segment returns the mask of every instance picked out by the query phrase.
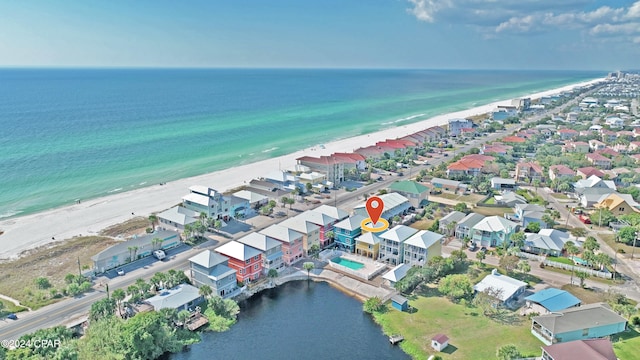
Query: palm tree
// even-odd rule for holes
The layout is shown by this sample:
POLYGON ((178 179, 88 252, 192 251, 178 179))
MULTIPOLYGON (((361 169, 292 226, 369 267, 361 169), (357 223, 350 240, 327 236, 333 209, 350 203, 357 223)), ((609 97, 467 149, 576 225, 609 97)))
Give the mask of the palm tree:
POLYGON ((483 264, 483 261, 486 257, 486 255, 484 251, 480 251, 476 253, 476 259, 478 259, 482 267, 483 264))
POLYGON ((138 246, 131 246, 127 248, 130 252, 130 257, 131 261, 133 261, 137 259, 137 252, 139 248, 138 246))
POLYGON ((577 271, 576 273, 576 277, 578 277, 580 281, 580 286, 583 287, 585 286, 585 278, 586 280, 589 276, 589 274, 585 272, 581 271, 577 271))
POLYGON ((570 190, 571 186, 566 182, 563 182, 559 184, 557 189, 559 190, 557 191, 565 192, 570 190))
POLYGON ((536 179, 532 181, 532 183, 534 187, 536 193, 537 193, 537 189, 540 185, 540 180, 536 179))
POLYGON ((596 263, 600 265, 601 270, 605 268, 606 266, 611 265, 612 261, 611 257, 604 253, 600 253, 596 255, 595 258, 596 263))
POLYGON ((182 324, 183 329, 186 328, 186 324, 188 320, 191 316, 191 314, 189 311, 185 310, 181 310, 181 311, 177 313, 177 317, 178 321, 182 324))
POLYGON ((308 279, 309 279, 310 273, 310 271, 314 269, 315 266, 313 262, 305 262, 303 265, 303 269, 307 270, 308 275, 308 279))
POLYGON ((191 224, 187 224, 185 225, 184 226, 184 230, 183 232, 186 240, 189 240, 194 231, 193 227, 191 224))
POLYGON ((457 225, 457 223, 456 221, 452 221, 446 225, 446 229, 447 229, 448 236, 452 236, 453 232, 455 229, 457 225))
POLYGON ((116 302, 116 307, 117 305, 119 315, 122 317, 121 307, 121 303, 124 299, 126 295, 124 290, 119 288, 120 289, 115 289, 112 293, 112 297, 116 302))
POLYGON ((174 324, 177 319, 177 310, 174 308, 163 308, 159 310, 159 311, 169 325, 174 326, 174 324))
POLYGON ((161 272, 156 272, 152 277, 150 280, 153 285, 157 288, 161 287, 159 286, 165 284, 167 279, 167 275, 165 273, 161 272))
POLYGON ((151 240, 153 250, 156 250, 162 247, 163 239, 159 238, 155 237, 157 238, 153 238, 152 241, 151 240))
POLYGON ((205 298, 209 298, 213 292, 212 288, 208 285, 202 285, 199 289, 199 294, 205 297, 205 298))
POLYGON ((542 216, 541 219, 549 228, 553 228, 555 226, 555 222, 551 215, 547 213, 542 216))
POLYGON ((600 246, 595 237, 591 236, 588 236, 585 240, 583 247, 587 250, 592 251, 596 251, 600 249, 600 246))
POLYGON ((148 219, 151 224, 152 229, 155 229, 155 225, 158 221, 158 217, 154 214, 151 214, 148 219))
MULTIPOLYGON (((564 248, 567 253, 568 254, 573 256, 574 255, 578 254, 580 251, 578 247, 571 241, 567 241, 564 246, 564 248)), ((573 285, 574 267, 573 265, 571 268, 571 285, 573 285)))

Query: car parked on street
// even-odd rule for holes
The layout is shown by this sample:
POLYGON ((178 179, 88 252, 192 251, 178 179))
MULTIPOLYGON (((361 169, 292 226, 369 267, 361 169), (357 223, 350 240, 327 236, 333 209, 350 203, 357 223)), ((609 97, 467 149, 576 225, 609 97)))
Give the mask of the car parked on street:
POLYGON ((125 270, 121 268, 117 270, 117 274, 120 276, 124 276, 125 274, 125 270))
POLYGON ((7 315, 7 318, 12 320, 16 320, 18 319, 16 314, 15 313, 11 313, 7 315))

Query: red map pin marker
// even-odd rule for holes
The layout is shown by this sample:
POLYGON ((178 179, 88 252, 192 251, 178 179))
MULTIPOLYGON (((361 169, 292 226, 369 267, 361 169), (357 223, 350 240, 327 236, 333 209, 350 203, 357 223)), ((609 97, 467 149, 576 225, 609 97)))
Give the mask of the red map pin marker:
POLYGON ((366 203, 366 209, 369 216, 374 226, 379 220, 384 208, 384 204, 381 198, 375 196, 368 199, 366 203))

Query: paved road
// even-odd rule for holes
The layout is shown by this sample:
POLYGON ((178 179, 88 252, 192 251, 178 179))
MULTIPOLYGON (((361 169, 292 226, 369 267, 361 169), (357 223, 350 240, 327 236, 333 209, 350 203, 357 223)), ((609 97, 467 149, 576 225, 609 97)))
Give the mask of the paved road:
MULTIPOLYGON (((75 298, 65 300, 55 304, 30 312, 18 314, 20 320, 0 320, 0 340, 9 339, 16 339, 25 334, 31 333, 41 328, 45 328, 68 322, 87 313, 92 303, 106 296, 103 287, 94 291, 75 298)), ((98 279, 98 283, 107 282, 111 291, 118 288, 125 288, 134 283, 136 279, 141 278, 147 280, 152 277, 155 272, 164 272, 170 269, 185 270, 189 267, 188 258, 207 248, 211 249, 231 240, 226 238, 209 234, 214 240, 201 245, 196 249, 188 249, 176 254, 169 253, 171 259, 165 263, 146 258, 145 263, 137 262, 126 267, 127 273, 124 277, 107 277, 98 279)), ((429 165, 414 166, 409 173, 403 176, 391 176, 387 179, 361 188, 352 192, 340 191, 331 198, 321 200, 323 204, 333 205, 344 208, 352 208, 357 204, 363 201, 365 193, 373 193, 398 180, 407 179, 418 174, 420 170, 429 168, 451 159, 449 157, 437 156, 429 160, 429 165)), ((523 125, 517 124, 507 128, 507 130, 491 134, 487 136, 473 139, 469 143, 448 152, 453 154, 467 151, 474 147, 479 147, 484 143, 492 142, 513 130, 517 130, 523 125)), ((251 231, 257 231, 283 219, 275 219, 260 223, 260 227, 253 227, 251 231)), ((523 124, 536 121, 547 115, 548 111, 526 119, 523 124)), ((233 238, 238 238, 246 234, 246 232, 234 234, 233 238)), ((571 106, 573 102, 569 102, 562 107, 571 106)))

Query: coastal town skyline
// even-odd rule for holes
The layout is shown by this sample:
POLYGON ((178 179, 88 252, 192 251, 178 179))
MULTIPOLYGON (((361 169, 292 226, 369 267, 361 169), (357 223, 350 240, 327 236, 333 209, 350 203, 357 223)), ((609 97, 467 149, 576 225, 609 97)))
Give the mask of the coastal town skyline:
POLYGON ((66 2, 51 4, 40 2, 1 3, 0 11, 7 16, 0 26, 0 67, 197 67, 282 68, 413 68, 484 69, 540 69, 625 70, 636 66, 634 61, 640 53, 640 1, 619 1, 614 4, 597 0, 551 1, 500 1, 454 0, 438 2, 423 0, 360 2, 352 1, 306 3, 279 0, 274 2, 191 2, 187 5, 168 2, 138 2, 134 5, 122 2, 66 2))

